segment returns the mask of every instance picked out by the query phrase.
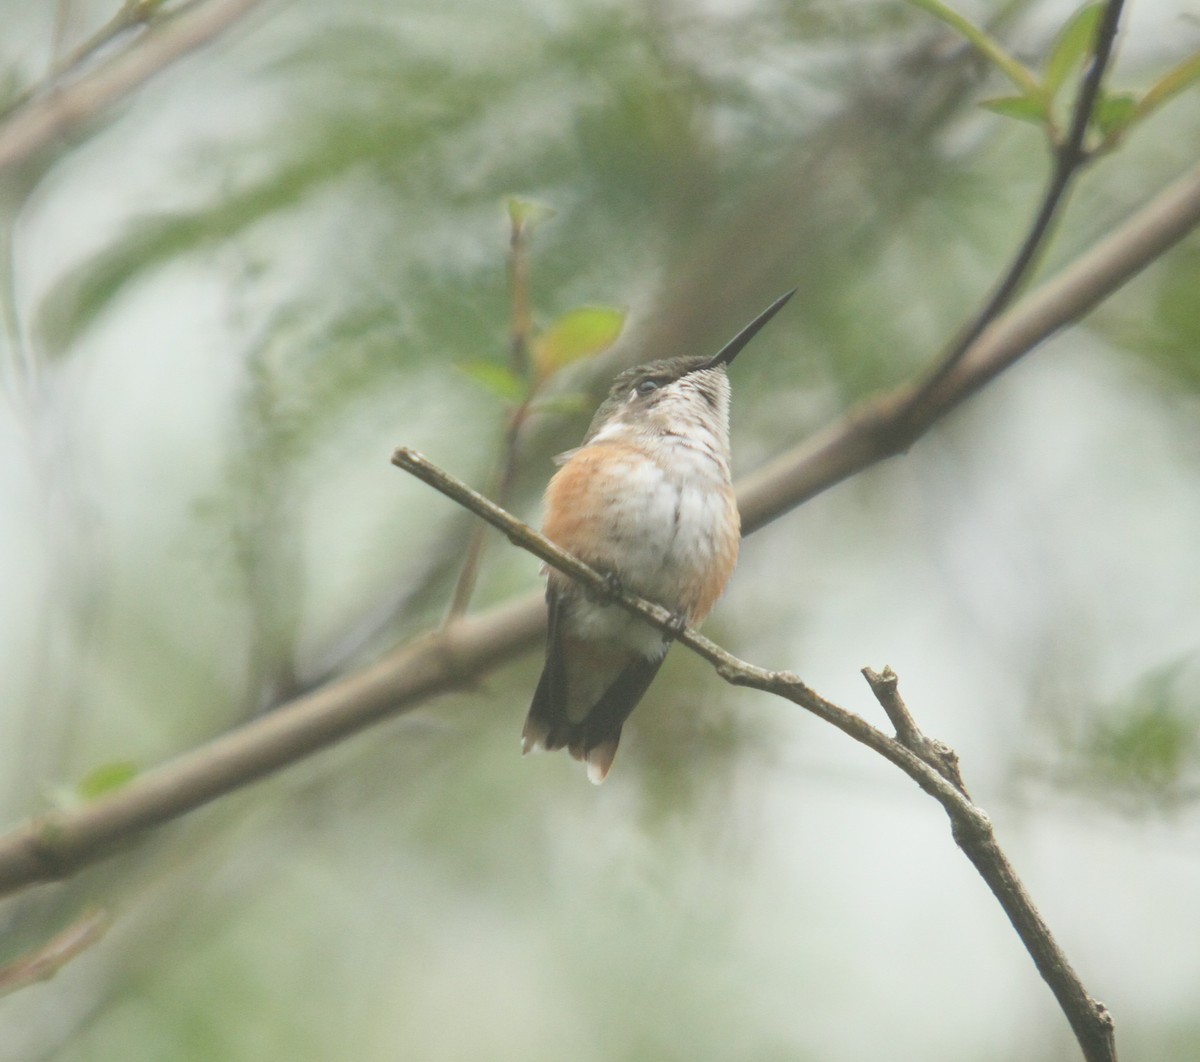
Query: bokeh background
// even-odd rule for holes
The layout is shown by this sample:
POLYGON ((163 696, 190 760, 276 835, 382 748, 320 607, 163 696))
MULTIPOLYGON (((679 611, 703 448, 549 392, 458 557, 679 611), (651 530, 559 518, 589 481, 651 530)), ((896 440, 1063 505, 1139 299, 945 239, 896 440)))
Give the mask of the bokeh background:
MULTIPOLYGON (((84 794, 89 779, 158 763, 440 622, 470 528, 461 512, 387 463, 394 445, 411 445, 476 484, 493 468, 505 408, 461 366, 507 356, 507 198, 549 206, 528 247, 536 321, 594 302, 629 310, 617 347, 554 381, 561 394, 599 394, 618 365, 667 354, 710 351, 782 289, 800 293, 733 369, 735 467, 743 473, 928 364, 998 276, 1029 221, 1049 165, 1038 130, 977 107, 1005 86, 921 11, 892 1, 283 0, 261 4, 216 43, 174 64, 118 109, 3 179, 3 399, 0 410, 0 810, 5 825, 84 794)), ((114 920, 105 939, 50 980, 0 1001, 0 1059, 1049 1060, 1077 1057, 1066 1023, 988 891, 953 845, 943 813, 897 771, 788 704, 730 687, 678 649, 627 730, 612 777, 597 790, 564 755, 521 759, 517 736, 541 662, 535 653, 184 820, 66 884, 32 891, 0 908, 0 958, 13 958, 97 905, 114 920)), ((958 749, 968 783, 1089 988, 1115 1012, 1123 1059, 1200 1058, 1200 416, 1200 243, 1193 236, 1081 324, 1056 337, 899 457, 836 487, 746 540, 737 577, 706 632, 750 661, 795 670, 824 694, 881 722, 858 668, 891 664, 920 723, 958 749)), ((1053 272, 1196 159, 1200 142, 1195 91, 1158 114, 1083 179, 1044 265, 1053 272)), ((0 71, 10 99, 113 14, 115 2, 3 2, 0 71)), ((1200 46, 1200 20, 1185 0, 1143 0, 1129 10, 1114 80, 1135 91, 1200 46)), ((524 439, 513 508, 535 521, 552 454, 577 442, 588 416, 562 403, 535 419, 524 439)), ((1034 1, 961 7, 1036 64, 1072 5, 1034 1)), ((483 608, 538 586, 537 562, 493 538, 474 605, 483 608)))

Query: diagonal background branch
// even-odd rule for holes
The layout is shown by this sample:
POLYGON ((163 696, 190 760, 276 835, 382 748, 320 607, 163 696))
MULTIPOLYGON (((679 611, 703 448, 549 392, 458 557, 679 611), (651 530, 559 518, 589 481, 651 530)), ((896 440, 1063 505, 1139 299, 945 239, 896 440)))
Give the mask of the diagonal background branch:
POLYGON ((986 328, 931 393, 918 418, 904 415, 917 384, 907 385, 873 399, 825 431, 777 456, 738 485, 744 532, 752 531, 833 485, 883 459, 904 452, 936 422, 1055 333, 1085 315, 1200 225, 1200 165, 1196 165, 1059 273, 986 328))
POLYGON ((125 97, 182 56, 212 40, 253 8, 261 0, 195 0, 176 12, 156 17, 141 36, 93 71, 72 82, 32 96, 0 119, 0 171, 22 164, 41 151, 72 135, 82 126, 125 97))
MULTIPOLYGON (((326 685, 135 778, 123 788, 81 808, 51 812, 0 837, 0 895, 36 882, 63 878, 142 833, 272 773, 379 720, 411 708, 436 694, 461 687, 533 645, 545 627, 541 594, 532 593, 398 648, 374 663, 326 685)), ((906 448, 939 419, 1045 339, 1089 311, 1200 224, 1200 166, 1196 166, 1058 275, 990 325, 935 390, 929 410, 918 423, 897 418, 915 383, 871 401, 808 443, 781 455, 741 484, 738 493, 745 531, 751 532, 856 472, 906 448)))

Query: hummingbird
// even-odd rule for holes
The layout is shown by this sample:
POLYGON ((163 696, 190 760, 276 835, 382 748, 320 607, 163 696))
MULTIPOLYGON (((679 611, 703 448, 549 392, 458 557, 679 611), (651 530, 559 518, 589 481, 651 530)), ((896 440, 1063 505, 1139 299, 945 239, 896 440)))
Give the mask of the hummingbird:
MULTIPOLYGON (((611 583, 664 606, 684 625, 699 625, 722 595, 737 561, 740 539, 740 519, 731 481, 729 431, 730 386, 725 367, 794 294, 795 288, 773 302, 712 357, 683 356, 650 362, 619 373, 579 447, 557 457, 560 467, 546 488, 544 535, 606 576, 611 583)), ((558 571, 547 570, 548 631, 545 663, 522 733, 522 751, 566 749, 586 766, 588 778, 598 786, 611 769, 624 724, 654 679, 669 649, 671 638, 558 571)))

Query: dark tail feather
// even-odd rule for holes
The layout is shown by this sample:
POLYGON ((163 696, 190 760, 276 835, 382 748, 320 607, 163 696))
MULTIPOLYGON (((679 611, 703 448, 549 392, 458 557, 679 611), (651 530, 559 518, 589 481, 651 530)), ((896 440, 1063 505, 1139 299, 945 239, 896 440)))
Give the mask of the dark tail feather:
POLYGON ((577 727, 577 737, 569 744, 571 755, 585 762, 589 779, 594 785, 602 783, 611 767, 619 742, 623 725, 643 697, 665 659, 665 655, 652 659, 638 658, 625 669, 577 727))
POLYGON ((566 714, 566 701, 567 689, 565 669, 560 655, 551 653, 548 657, 533 698, 525 723, 522 735, 522 752, 527 753, 537 749, 554 750, 570 744, 572 726, 566 714))
POLYGON ((642 698, 660 668, 665 655, 650 659, 636 657, 621 671, 596 702, 577 723, 571 720, 569 712, 569 680, 560 638, 560 623, 563 604, 561 595, 551 588, 547 592, 548 614, 548 633, 546 662, 533 698, 522 735, 523 753, 538 749, 555 750, 566 746, 573 757, 586 763, 589 778, 595 785, 603 781, 612 765, 624 723, 642 698))
POLYGON ((559 656, 551 654, 542 673, 525 725, 522 740, 525 753, 537 748, 552 750, 566 747, 574 758, 585 762, 590 780, 597 785, 603 781, 612 765, 624 723, 640 701, 659 670, 663 659, 636 659, 625 668, 580 722, 572 722, 567 715, 567 696, 566 675, 559 656))
POLYGON ((546 660, 522 733, 522 750, 524 754, 535 749, 553 750, 564 747, 570 740, 569 729, 571 725, 567 716, 568 682, 564 660, 559 641, 559 625, 562 605, 560 595, 550 588, 546 596, 548 608, 548 627, 546 660))

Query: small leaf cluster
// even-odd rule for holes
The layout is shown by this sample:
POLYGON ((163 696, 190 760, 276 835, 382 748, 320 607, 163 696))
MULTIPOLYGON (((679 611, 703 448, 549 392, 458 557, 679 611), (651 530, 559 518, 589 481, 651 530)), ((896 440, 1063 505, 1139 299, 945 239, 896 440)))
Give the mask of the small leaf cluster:
MULTIPOLYGON (((494 358, 472 361, 459 366, 462 372, 511 407, 525 412, 531 407, 544 387, 564 368, 599 355, 610 348, 620 336, 626 320, 626 311, 613 306, 590 304, 570 309, 530 336, 519 321, 514 321, 513 336, 514 355, 507 366, 494 358)), ((533 226, 553 215, 551 208, 528 200, 513 198, 506 204, 512 228, 514 253, 533 226)), ((536 401, 539 409, 567 407, 574 409, 577 403, 570 397, 564 399, 536 401)))
MULTIPOLYGON (((1106 4, 1099 2, 1088 3, 1077 10, 1058 32, 1039 73, 1010 54, 995 38, 938 0, 910 0, 916 6, 923 9, 962 35, 982 56, 1011 82, 1017 92, 983 101, 982 106, 997 113, 1042 127, 1051 146, 1058 149, 1064 142, 1063 89, 1080 78, 1095 55, 1097 35, 1106 4)), ((1093 106, 1084 153, 1099 154, 1114 149, 1139 122, 1200 80, 1200 52, 1179 61, 1141 95, 1102 87, 1093 106)))

